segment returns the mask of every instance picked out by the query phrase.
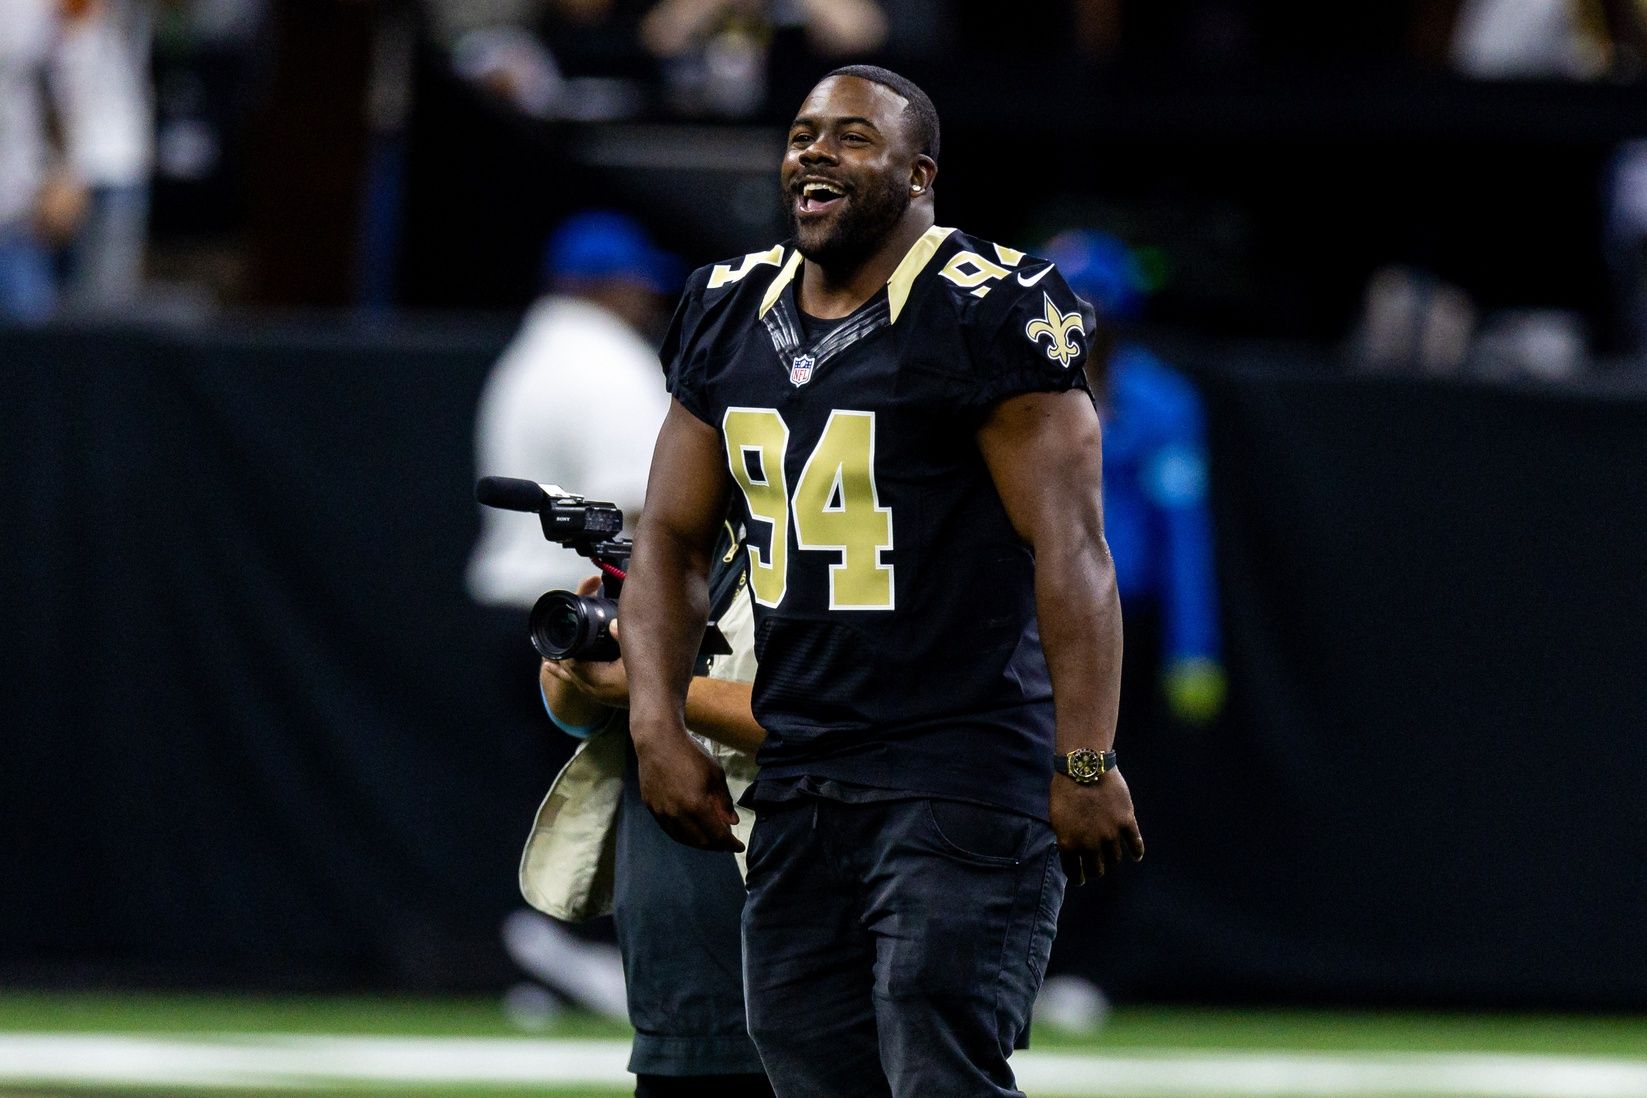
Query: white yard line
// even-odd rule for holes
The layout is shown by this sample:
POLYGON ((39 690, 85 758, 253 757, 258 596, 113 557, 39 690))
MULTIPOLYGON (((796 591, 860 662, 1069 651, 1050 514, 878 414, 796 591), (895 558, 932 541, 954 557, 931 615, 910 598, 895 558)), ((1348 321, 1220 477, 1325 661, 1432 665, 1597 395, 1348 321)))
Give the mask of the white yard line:
MULTIPOLYGON (((626 1041, 221 1035, 194 1037, 0 1033, 0 1083, 307 1088, 339 1083, 629 1086, 626 1041)), ((1381 1098, 1406 1095, 1456 1095, 1471 1098, 1641 1098, 1647 1094, 1647 1060, 1466 1053, 1450 1054, 1219 1052, 1151 1049, 1090 1054, 1028 1050, 1012 1059, 1020 1084, 1030 1095, 1147 1098, 1381 1098)))
POLYGON ((1267 1053, 1177 1051, 1165 1050, 1160 1053, 1094 1055, 1028 1051, 1012 1059, 1020 1086, 1031 1094, 1108 1096, 1242 1096, 1375 1098, 1413 1094, 1470 1096, 1474 1098, 1642 1098, 1647 1095, 1647 1063, 1605 1059, 1487 1054, 1267 1053))

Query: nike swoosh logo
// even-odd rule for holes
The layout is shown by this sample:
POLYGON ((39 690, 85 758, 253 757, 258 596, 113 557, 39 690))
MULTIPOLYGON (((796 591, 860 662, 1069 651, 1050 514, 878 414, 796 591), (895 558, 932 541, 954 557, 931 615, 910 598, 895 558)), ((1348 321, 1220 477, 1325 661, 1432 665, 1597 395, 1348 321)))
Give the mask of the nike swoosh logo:
POLYGON ((1021 273, 1016 276, 1019 284, 1025 287, 1030 287, 1034 285, 1053 269, 1054 264, 1048 264, 1032 276, 1027 277, 1021 273))

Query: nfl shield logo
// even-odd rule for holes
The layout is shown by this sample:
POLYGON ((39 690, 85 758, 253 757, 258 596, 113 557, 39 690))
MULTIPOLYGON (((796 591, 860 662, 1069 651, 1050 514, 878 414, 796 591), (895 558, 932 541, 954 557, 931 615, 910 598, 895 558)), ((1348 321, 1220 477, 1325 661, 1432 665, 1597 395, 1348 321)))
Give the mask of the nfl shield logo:
POLYGON ((803 354, 793 358, 790 376, 791 383, 798 387, 807 383, 811 378, 815 362, 814 356, 803 354))

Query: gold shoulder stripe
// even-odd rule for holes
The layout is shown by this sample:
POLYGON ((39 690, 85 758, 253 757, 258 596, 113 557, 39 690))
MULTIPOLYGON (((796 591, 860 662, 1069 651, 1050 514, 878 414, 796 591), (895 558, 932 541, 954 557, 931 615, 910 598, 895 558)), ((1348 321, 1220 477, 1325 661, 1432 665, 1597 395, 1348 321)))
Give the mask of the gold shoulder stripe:
POLYGON ((775 245, 765 252, 751 253, 743 257, 736 269, 730 264, 719 264, 714 267, 708 282, 707 288, 712 290, 741 280, 759 266, 764 265, 779 266, 782 261, 782 245, 775 245))
POLYGON ((993 247, 1002 264, 1008 267, 1015 267, 1025 258, 1025 253, 997 243, 993 247))
POLYGON ((796 249, 769 286, 764 295, 757 315, 762 318, 773 306, 786 286, 792 281, 798 269, 802 259, 801 253, 796 249))
POLYGON ((939 247, 955 229, 933 225, 923 234, 910 249, 894 271, 887 284, 891 322, 896 322, 909 296, 915 279, 927 265, 939 247))

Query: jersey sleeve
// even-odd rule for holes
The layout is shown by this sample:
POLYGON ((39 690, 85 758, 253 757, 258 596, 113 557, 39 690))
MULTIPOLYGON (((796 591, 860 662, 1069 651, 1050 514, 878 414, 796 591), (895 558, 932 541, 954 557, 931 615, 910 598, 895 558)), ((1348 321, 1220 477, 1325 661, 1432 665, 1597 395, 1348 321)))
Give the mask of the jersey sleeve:
POLYGON ((697 418, 710 422, 704 383, 707 355, 707 348, 699 338, 705 316, 704 297, 709 270, 706 266, 692 275, 678 305, 659 352, 669 393, 697 418))
POLYGON ((976 407, 985 407, 1016 395, 1033 392, 1060 392, 1075 388, 1090 390, 1084 370, 1091 348, 1094 320, 1092 310, 1072 292, 1055 266, 1031 261, 993 287, 974 323, 970 338, 974 377, 967 400, 976 407))

